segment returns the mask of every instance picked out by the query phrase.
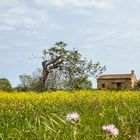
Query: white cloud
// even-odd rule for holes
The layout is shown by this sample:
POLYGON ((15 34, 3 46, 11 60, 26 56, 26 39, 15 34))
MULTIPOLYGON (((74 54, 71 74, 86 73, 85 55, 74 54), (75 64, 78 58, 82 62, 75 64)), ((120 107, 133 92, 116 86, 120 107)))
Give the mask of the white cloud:
MULTIPOLYGON (((76 8, 73 11, 74 14, 81 15, 81 14, 90 15, 90 13, 89 9, 85 9, 83 8, 92 7, 97 7, 102 8, 109 7, 114 4, 112 3, 116 0, 36 0, 32 1, 22 0, 21 1, 17 0, 0 0, 0 31, 9 31, 19 29, 31 29, 40 30, 42 27, 42 25, 48 25, 47 27, 51 26, 53 24, 48 22, 48 12, 47 8, 51 5, 59 7, 69 7, 67 6, 74 7, 78 7, 81 8, 77 10, 76 8)), ((58 27, 59 29, 58 25, 54 25, 58 27)))
POLYGON ((9 27, 4 25, 0 25, 0 32, 5 31, 10 31, 14 29, 13 27, 9 27))
MULTIPOLYGON (((83 7, 94 7, 92 6, 100 8, 105 8, 111 6, 115 0, 46 0, 46 2, 48 1, 50 3, 60 7, 68 6, 83 7)), ((41 4, 42 3, 43 5, 44 1, 44 0, 36 0, 37 2, 41 4)))
POLYGON ((140 2, 140 0, 135 0, 138 2, 140 2))
POLYGON ((13 8, 9 10, 5 13, 2 13, 0 14, 1 24, 3 23, 5 25, 13 27, 16 27, 31 28, 36 26, 44 19, 40 16, 40 12, 36 12, 34 11, 33 15, 30 15, 30 11, 27 9, 17 8, 13 8))
POLYGON ((44 23, 47 23, 47 14, 46 10, 42 9, 37 9, 31 6, 25 5, 29 3, 27 1, 26 4, 21 1, 21 2, 16 1, 18 0, 7 0, 6 2, 1 0, 0 1, 0 30, 4 30, 7 31, 11 29, 15 29, 16 31, 17 27, 19 29, 25 28, 23 29, 30 29, 39 28, 40 25, 44 23))
POLYGON ((0 0, 0 7, 4 7, 4 8, 8 7, 8 8, 12 6, 18 5, 19 3, 19 1, 17 0, 0 0))

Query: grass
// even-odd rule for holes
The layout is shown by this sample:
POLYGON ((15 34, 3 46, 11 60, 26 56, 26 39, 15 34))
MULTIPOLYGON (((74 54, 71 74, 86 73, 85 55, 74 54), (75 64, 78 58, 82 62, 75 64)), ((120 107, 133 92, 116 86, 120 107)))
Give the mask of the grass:
POLYGON ((0 92, 0 139, 3 140, 75 140, 73 139, 82 140, 105 140, 109 139, 124 140, 140 140, 140 92, 132 91, 123 91, 119 92, 111 91, 100 91, 84 90, 82 91, 76 91, 72 92, 64 91, 58 91, 50 93, 45 92, 41 94, 30 92, 26 93, 22 92, 18 93, 12 93, 0 92), (102 130, 102 125, 113 124, 119 129, 119 133, 118 137, 108 136, 108 134, 102 130), (80 117, 80 122, 73 124, 66 121, 66 115, 70 112, 77 112, 80 117))

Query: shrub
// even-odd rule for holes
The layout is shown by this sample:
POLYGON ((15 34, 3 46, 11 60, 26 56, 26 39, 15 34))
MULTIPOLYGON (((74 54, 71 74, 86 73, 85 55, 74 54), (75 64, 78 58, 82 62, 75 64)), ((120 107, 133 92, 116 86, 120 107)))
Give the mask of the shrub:
POLYGON ((7 91, 9 92, 12 91, 12 87, 11 84, 8 79, 4 78, 1 78, 0 81, 0 90, 7 91))

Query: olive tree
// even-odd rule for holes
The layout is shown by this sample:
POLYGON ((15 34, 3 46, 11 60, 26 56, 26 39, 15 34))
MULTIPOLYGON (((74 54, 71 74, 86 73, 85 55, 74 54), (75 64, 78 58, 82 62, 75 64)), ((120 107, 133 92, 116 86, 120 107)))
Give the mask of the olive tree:
POLYGON ((67 48, 67 44, 61 41, 62 42, 56 42, 56 44, 54 46, 49 49, 47 49, 43 50, 43 54, 42 59, 43 59, 42 64, 42 76, 39 77, 39 85, 38 89, 42 91, 47 90, 46 85, 47 82, 47 85, 51 84, 52 80, 52 76, 50 75, 56 75, 53 77, 53 81, 57 81, 59 84, 59 82, 64 86, 61 86, 65 89, 78 89, 82 88, 80 86, 84 83, 86 84, 88 80, 89 77, 94 77, 96 78, 106 70, 106 68, 105 66, 101 66, 99 62, 95 63, 92 62, 92 60, 88 61, 87 59, 81 57, 83 56, 75 49, 69 50, 67 48))

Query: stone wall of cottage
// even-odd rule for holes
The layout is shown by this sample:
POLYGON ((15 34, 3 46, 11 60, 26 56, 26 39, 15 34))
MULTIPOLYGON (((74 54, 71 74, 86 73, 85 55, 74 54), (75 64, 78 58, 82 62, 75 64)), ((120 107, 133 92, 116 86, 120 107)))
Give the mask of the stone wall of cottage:
POLYGON ((106 80, 102 79, 98 79, 97 82, 97 88, 100 89, 117 89, 117 83, 121 82, 122 84, 122 89, 126 89, 130 90, 133 89, 134 85, 135 87, 135 82, 134 78, 131 82, 131 79, 108 79, 106 80), (104 83, 105 87, 103 88, 102 86, 104 83))
POLYGON ((137 86, 137 82, 138 82, 135 75, 134 74, 131 80, 132 85, 132 89, 133 89, 137 86))

